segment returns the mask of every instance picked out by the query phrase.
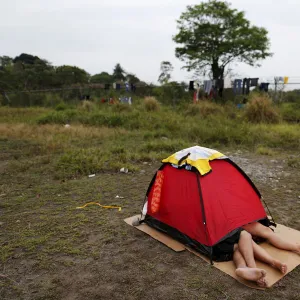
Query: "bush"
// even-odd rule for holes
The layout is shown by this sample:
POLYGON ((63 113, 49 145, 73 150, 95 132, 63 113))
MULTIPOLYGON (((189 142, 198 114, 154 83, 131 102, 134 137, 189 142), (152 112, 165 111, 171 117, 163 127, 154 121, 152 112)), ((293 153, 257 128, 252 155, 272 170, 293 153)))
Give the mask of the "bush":
POLYGON ((63 111, 69 108, 68 107, 64 102, 62 102, 60 103, 57 105, 56 104, 55 110, 58 111, 63 111))
POLYGON ((256 94, 251 97, 249 104, 246 105, 245 116, 248 121, 252 123, 278 123, 280 120, 280 116, 279 114, 274 107, 271 100, 268 96, 256 94))
POLYGON ((160 105, 156 98, 154 97, 145 97, 144 102, 145 107, 146 111, 158 111, 160 107, 160 105))
POLYGON ((284 120, 290 122, 300 122, 300 103, 283 103, 280 107, 280 111, 284 120))
POLYGON ((190 104, 187 109, 186 111, 186 115, 192 116, 196 116, 199 115, 203 117, 208 117, 206 116, 213 115, 222 114, 224 113, 224 109, 222 106, 212 102, 205 101, 199 100, 201 101, 195 104, 190 104))

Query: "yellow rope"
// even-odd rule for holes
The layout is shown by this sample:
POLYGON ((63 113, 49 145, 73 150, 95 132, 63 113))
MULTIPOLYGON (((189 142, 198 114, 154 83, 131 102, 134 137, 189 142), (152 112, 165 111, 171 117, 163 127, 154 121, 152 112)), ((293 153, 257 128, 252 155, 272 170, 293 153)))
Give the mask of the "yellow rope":
POLYGON ((84 205, 80 207, 76 207, 76 209, 82 209, 89 205, 97 205, 103 208, 108 209, 118 209, 118 211, 121 211, 122 208, 118 206, 106 206, 99 204, 101 203, 94 202, 91 202, 87 203, 84 205))

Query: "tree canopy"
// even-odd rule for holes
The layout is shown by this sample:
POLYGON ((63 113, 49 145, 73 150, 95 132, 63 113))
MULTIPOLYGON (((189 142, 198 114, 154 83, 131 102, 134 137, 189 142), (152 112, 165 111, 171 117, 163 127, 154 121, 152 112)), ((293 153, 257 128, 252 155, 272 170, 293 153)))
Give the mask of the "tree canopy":
POLYGON ((205 75, 209 71, 212 75, 213 79, 223 78, 225 69, 229 64, 235 61, 243 62, 253 66, 258 65, 258 61, 266 58, 272 55, 269 51, 270 44, 267 29, 260 27, 252 26, 245 16, 244 12, 232 8, 228 2, 215 0, 210 0, 197 5, 188 7, 177 22, 179 31, 172 39, 181 46, 176 48, 176 57, 185 62, 187 70, 199 72, 205 75))
POLYGON ((118 62, 114 68, 113 72, 113 76, 115 80, 123 80, 123 82, 126 78, 125 75, 126 73, 124 69, 123 69, 119 63, 118 62))
POLYGON ((91 78, 90 82, 93 83, 98 83, 111 84, 115 81, 114 80, 113 76, 106 72, 101 72, 101 73, 93 75, 91 78))
POLYGON ((134 74, 125 72, 125 70, 118 63, 113 70, 113 74, 109 74, 108 72, 103 72, 90 76, 85 70, 75 66, 64 65, 62 66, 53 66, 46 60, 30 54, 22 53, 22 54, 14 58, 7 56, 0 56, 0 89, 5 91, 24 90, 28 91, 33 90, 49 88, 59 88, 77 84, 97 83, 110 84, 120 80, 127 81, 134 84, 140 82, 140 79, 134 74))

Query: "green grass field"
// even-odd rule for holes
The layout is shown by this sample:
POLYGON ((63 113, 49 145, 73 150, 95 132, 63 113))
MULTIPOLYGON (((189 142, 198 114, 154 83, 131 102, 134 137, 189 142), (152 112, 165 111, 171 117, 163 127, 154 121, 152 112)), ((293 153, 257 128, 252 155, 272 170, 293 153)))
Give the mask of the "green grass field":
POLYGON ((299 269, 295 270, 271 289, 263 292, 250 290, 188 253, 178 254, 124 223, 123 219, 139 212, 149 184, 162 159, 179 150, 195 145, 215 148, 226 154, 232 153, 246 159, 255 166, 266 165, 266 171, 272 167, 272 160, 280 161, 281 171, 288 176, 274 175, 282 178, 275 188, 267 176, 265 181, 253 178, 267 200, 271 209, 279 222, 300 230, 300 213, 299 201, 300 135, 299 124, 280 121, 275 124, 248 122, 244 111, 229 105, 223 106, 207 103, 174 107, 146 105, 140 100, 132 106, 89 103, 76 108, 65 107, 57 109, 0 107, 0 299, 229 299, 299 299, 299 269), (96 201, 106 205, 120 205, 123 211, 90 206, 84 209, 75 208, 91 201, 96 201), (130 169, 128 174, 118 172, 123 167, 130 169), (92 179, 89 174, 97 174, 92 179))

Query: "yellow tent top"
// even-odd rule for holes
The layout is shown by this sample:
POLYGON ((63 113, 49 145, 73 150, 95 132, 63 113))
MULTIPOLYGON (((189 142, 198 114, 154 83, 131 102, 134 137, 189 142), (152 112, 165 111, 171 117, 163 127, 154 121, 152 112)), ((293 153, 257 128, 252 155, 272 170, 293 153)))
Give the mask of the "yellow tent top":
POLYGON ((217 159, 224 159, 228 157, 219 152, 215 150, 198 146, 194 146, 180 151, 172 155, 167 158, 162 160, 163 163, 170 163, 175 165, 180 166, 187 164, 194 167, 199 171, 201 175, 204 175, 211 171, 210 163, 208 162, 217 159))

